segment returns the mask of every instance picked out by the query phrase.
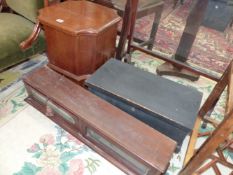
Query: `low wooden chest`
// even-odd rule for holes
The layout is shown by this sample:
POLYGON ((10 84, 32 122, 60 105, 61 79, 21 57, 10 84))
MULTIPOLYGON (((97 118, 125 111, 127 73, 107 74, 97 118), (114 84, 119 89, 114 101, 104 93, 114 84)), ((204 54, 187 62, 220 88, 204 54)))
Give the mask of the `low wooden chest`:
POLYGON ((159 76, 146 72, 131 65, 121 62, 117 60, 111 59, 93 74, 86 82, 86 84, 90 91, 126 112, 149 125, 155 129, 168 136, 177 142, 177 150, 178 152, 185 137, 192 131, 197 115, 202 98, 202 94, 198 91, 192 88, 184 86, 159 76))
POLYGON ((46 38, 48 59, 51 67, 63 73, 63 70, 76 75, 84 75, 93 73, 98 68, 107 60, 115 54, 115 50, 117 31, 117 25, 121 18, 117 14, 117 12, 112 9, 87 1, 67 1, 40 10, 38 18, 44 29, 46 38))
POLYGON ((165 173, 176 146, 176 143, 171 139, 141 122, 96 96, 70 80, 47 67, 44 67, 37 70, 24 78, 24 82, 29 96, 26 101, 39 110, 55 122, 89 146, 128 174, 147 175, 156 175, 165 173))

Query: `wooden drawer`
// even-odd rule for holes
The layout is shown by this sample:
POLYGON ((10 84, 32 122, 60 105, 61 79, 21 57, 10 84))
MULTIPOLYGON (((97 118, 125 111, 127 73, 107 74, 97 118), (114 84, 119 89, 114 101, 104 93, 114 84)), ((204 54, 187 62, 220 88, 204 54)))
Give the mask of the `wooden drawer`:
POLYGON ((29 96, 27 99, 28 102, 43 113, 52 120, 89 146, 128 174, 149 175, 161 174, 165 173, 176 146, 175 142, 166 136, 153 129, 122 111, 108 103, 59 74, 47 67, 44 67, 37 70, 24 78, 24 82, 26 86, 29 96))

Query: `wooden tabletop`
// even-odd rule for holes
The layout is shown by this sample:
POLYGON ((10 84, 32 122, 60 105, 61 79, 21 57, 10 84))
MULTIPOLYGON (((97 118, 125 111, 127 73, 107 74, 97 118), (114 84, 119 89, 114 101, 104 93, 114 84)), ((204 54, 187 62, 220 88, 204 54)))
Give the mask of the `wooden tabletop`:
POLYGON ((87 1, 68 1, 51 6, 50 6, 40 10, 38 20, 44 25, 48 25, 62 31, 67 32, 71 34, 76 35, 83 32, 86 33, 90 33, 95 34, 100 32, 107 27, 111 25, 120 21, 121 19, 117 14, 115 10, 87 1))

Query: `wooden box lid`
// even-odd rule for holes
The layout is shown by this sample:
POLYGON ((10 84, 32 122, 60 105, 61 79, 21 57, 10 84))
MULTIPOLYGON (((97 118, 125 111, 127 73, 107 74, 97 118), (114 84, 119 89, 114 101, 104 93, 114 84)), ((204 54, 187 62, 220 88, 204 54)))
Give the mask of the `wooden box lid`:
POLYGON ((88 1, 68 1, 51 6, 39 10, 39 15, 38 19, 43 25, 47 25, 63 31, 73 35, 77 35, 81 33, 87 33, 96 34, 100 32, 110 26, 120 21, 121 19, 117 14, 115 10, 96 4, 88 1))
POLYGON ((147 112, 168 122, 174 125, 187 131, 191 131, 193 129, 202 98, 202 93, 193 88, 185 86, 164 78, 142 70, 135 67, 131 65, 118 61, 113 58, 106 63, 91 76, 86 82, 89 87, 95 88, 101 90, 101 92, 114 96, 134 106, 134 105, 147 112))
POLYGON ((25 83, 41 93, 48 96, 48 98, 55 102, 62 107, 76 116, 85 121, 108 138, 122 146, 125 150, 129 150, 141 160, 146 161, 150 166, 155 167, 161 172, 165 171, 171 158, 176 146, 175 142, 169 138, 141 122, 96 96, 70 80, 52 70, 47 67, 43 67, 31 73, 23 79, 25 83))

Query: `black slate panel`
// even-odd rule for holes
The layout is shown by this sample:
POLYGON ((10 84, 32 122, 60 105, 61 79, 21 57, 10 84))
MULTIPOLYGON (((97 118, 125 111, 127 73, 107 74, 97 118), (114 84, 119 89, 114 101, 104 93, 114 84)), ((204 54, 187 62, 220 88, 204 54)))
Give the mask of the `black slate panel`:
POLYGON ((185 86, 179 84, 164 78, 139 69, 131 65, 112 59, 106 63, 91 76, 86 82, 89 88, 95 89, 96 88, 102 91, 110 94, 125 101, 129 104, 134 105, 152 114, 156 117, 161 117, 161 120, 166 120, 170 123, 173 123, 177 127, 182 128, 187 131, 187 130, 192 131, 197 115, 202 97, 202 93, 193 88, 185 86))

